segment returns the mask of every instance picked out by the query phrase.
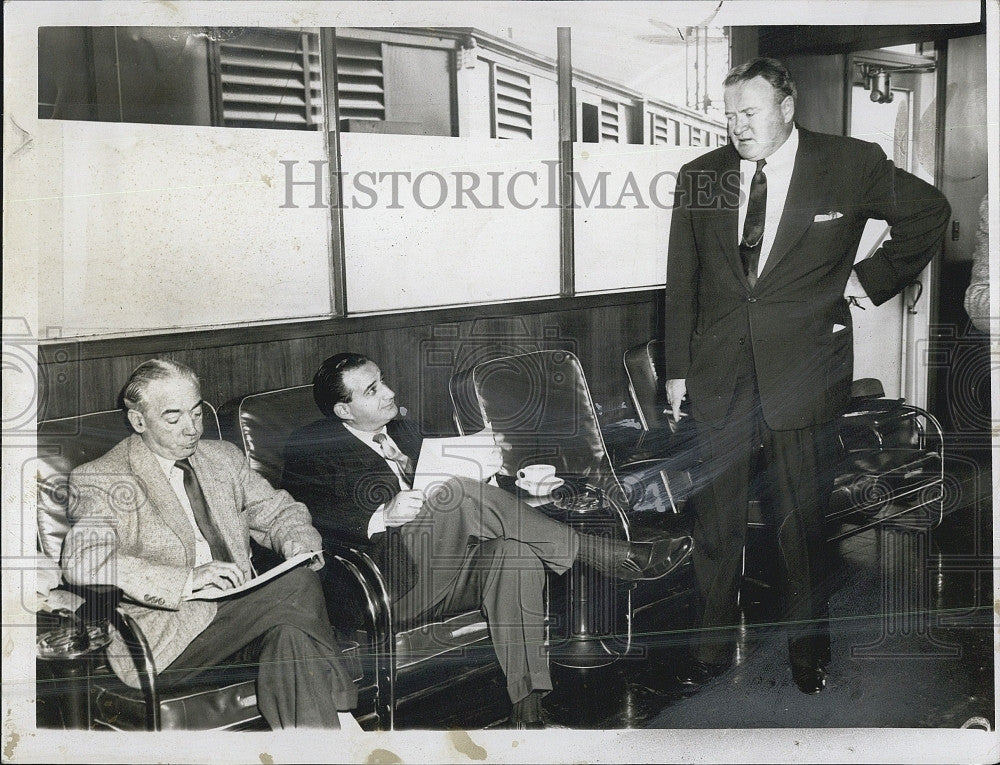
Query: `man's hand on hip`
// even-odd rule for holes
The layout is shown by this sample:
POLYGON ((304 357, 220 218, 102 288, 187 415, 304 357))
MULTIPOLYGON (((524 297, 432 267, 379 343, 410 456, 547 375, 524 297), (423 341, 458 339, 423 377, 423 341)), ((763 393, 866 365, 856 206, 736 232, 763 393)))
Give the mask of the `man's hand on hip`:
POLYGON ((858 277, 855 271, 852 269, 849 276, 845 289, 844 298, 850 301, 851 297, 857 299, 867 298, 867 294, 858 277))
POLYGON ((666 381, 666 387, 667 403, 671 410, 674 422, 678 422, 683 415, 680 410, 682 400, 686 394, 686 379, 671 379, 666 381))
POLYGON ((424 496, 422 490, 406 490, 400 492, 382 508, 386 527, 396 527, 401 526, 411 521, 419 514, 424 502, 424 496))

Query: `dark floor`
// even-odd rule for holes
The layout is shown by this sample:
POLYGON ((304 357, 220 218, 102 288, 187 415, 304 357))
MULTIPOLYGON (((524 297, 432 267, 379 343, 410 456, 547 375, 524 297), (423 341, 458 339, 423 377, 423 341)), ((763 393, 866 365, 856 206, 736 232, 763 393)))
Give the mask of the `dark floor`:
MULTIPOLYGON (((639 655, 605 669, 583 671, 554 668, 555 690, 545 698, 546 719, 551 725, 575 728, 695 728, 870 727, 957 728, 965 724, 994 729, 994 654, 992 648, 992 491, 987 460, 979 458, 951 457, 947 466, 946 507, 950 514, 934 532, 888 528, 866 531, 839 542, 831 603, 832 659, 827 689, 817 696, 805 696, 795 687, 788 669, 784 631, 776 621, 776 601, 768 587, 751 587, 743 594, 744 614, 736 663, 730 670, 687 697, 681 695, 671 676, 683 648, 687 613, 674 614, 669 627, 642 635, 639 655)), ((499 669, 457 688, 399 711, 398 728, 503 727, 509 707, 499 669)))

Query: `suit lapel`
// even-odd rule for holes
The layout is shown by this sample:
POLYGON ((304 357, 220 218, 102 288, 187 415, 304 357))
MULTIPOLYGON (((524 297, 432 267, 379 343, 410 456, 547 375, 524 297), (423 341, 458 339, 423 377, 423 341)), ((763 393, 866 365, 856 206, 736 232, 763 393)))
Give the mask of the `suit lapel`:
POLYGON ((801 238, 812 223, 816 209, 817 192, 825 188, 826 165, 808 131, 800 129, 799 143, 784 207, 776 235, 763 270, 760 275, 760 280, 765 279, 777 266, 780 261, 801 238))
POLYGON ((330 434, 329 447, 334 454, 334 459, 350 473, 372 477, 377 477, 391 487, 394 491, 398 491, 398 478, 381 454, 369 446, 351 432, 340 421, 329 419, 330 434))
POLYGON ((727 188, 732 189, 732 184, 723 185, 723 180, 735 174, 737 179, 740 171, 740 158, 735 149, 729 145, 714 188, 712 201, 714 226, 719 248, 724 254, 736 277, 744 286, 748 286, 739 255, 739 235, 738 231, 739 209, 738 205, 740 186, 738 180, 735 186, 735 193, 727 193, 727 188))
POLYGON ((415 468, 420 452, 422 439, 416 434, 412 428, 404 424, 404 420, 394 419, 387 424, 387 431, 392 438, 403 452, 413 461, 415 468))
POLYGON ((129 444, 129 462, 133 473, 144 486, 147 492, 149 509, 158 514, 163 521, 175 534, 184 546, 189 566, 194 564, 194 533, 180 502, 156 458, 138 435, 132 435, 129 444))

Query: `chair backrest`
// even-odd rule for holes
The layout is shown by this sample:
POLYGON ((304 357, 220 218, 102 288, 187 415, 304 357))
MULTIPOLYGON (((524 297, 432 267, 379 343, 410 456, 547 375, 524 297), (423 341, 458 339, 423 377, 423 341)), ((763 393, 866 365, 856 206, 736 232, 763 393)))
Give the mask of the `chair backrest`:
POLYGON ((474 366, 457 372, 450 377, 448 387, 453 409, 453 418, 459 434, 465 435, 477 432, 483 429, 485 425, 482 412, 473 381, 473 374, 474 366))
POLYGON ((664 349, 663 340, 651 340, 626 350, 623 360, 629 384, 629 391, 640 422, 644 430, 648 431, 669 427, 666 412, 666 397, 663 377, 664 349))
MULTIPOLYGON (((71 497, 68 482, 71 471, 80 465, 100 457, 133 432, 124 411, 117 409, 42 421, 37 425, 37 506, 38 540, 43 553, 55 561, 59 560, 63 541, 70 528, 67 514, 71 497)), ((203 407, 204 438, 220 440, 220 430, 216 410, 205 401, 203 407)))
POLYGON ((267 479, 274 486, 280 486, 284 462, 285 443, 291 432, 323 416, 314 401, 312 384, 307 384, 252 394, 229 401, 220 408, 219 414, 224 437, 239 446, 247 455, 251 468, 267 479))
POLYGON ((534 463, 553 463, 560 474, 583 477, 617 501, 625 496, 611 464, 582 367, 576 356, 564 350, 549 350, 504 357, 480 363, 473 368, 473 384, 484 415, 490 424, 503 454, 504 472, 512 476, 523 466, 534 463))

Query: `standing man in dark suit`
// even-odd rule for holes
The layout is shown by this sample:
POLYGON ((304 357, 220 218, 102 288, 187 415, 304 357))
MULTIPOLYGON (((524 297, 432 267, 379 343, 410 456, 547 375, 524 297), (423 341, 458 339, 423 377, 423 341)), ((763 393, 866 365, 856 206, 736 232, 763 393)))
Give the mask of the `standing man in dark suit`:
POLYGON ((630 580, 658 578, 675 569, 690 553, 690 538, 664 539, 651 543, 631 543, 585 535, 522 503, 511 494, 484 482, 501 468, 499 449, 482 456, 482 479, 452 478, 427 496, 411 487, 422 438, 414 424, 399 418, 395 396, 372 361, 358 354, 344 353, 327 359, 314 377, 314 398, 326 417, 298 430, 288 439, 282 485, 312 509, 318 529, 336 541, 371 539, 387 577, 397 615, 405 621, 481 608, 486 615, 493 644, 507 680, 514 727, 542 727, 540 698, 552 688, 544 645, 544 568, 563 574, 577 558, 607 574, 630 580))
POLYGON ((725 109, 731 143, 701 156, 680 169, 670 233, 665 311, 666 393, 676 421, 683 396, 689 395, 708 486, 697 498, 693 559, 702 608, 701 627, 678 679, 692 687, 723 671, 733 660, 751 464, 761 444, 774 498, 793 679, 804 693, 817 693, 824 688, 830 649, 825 586, 828 564, 822 524, 832 489, 837 417, 847 408, 853 371, 852 322, 846 294, 869 297, 877 306, 894 296, 922 271, 937 251, 951 210, 938 190, 894 166, 877 145, 845 137, 812 133, 794 124, 796 89, 785 67, 774 59, 758 58, 731 70, 724 83, 725 109), (867 219, 887 220, 892 238, 870 257, 854 264, 860 238, 867 219))
MULTIPOLYGON (((199 591, 209 588, 228 590, 251 578, 250 534, 286 558, 323 548, 306 507, 272 486, 250 468, 242 453, 228 442, 201 440, 203 409, 198 378, 190 368, 171 360, 151 359, 134 369, 123 391, 123 404, 135 433, 101 457, 72 471, 70 482, 72 528, 66 538, 63 553, 64 577, 72 584, 116 584, 125 594, 124 609, 140 626, 150 645, 160 685, 185 683, 226 663, 252 667, 257 676, 257 705, 271 728, 338 728, 342 713, 356 706, 357 692, 330 625, 317 573, 303 566, 243 593, 219 600, 198 599, 199 591)), ((117 640, 108 658, 123 682, 138 688, 138 676, 127 648, 117 640)), ((342 719, 356 725, 348 713, 342 719)))

